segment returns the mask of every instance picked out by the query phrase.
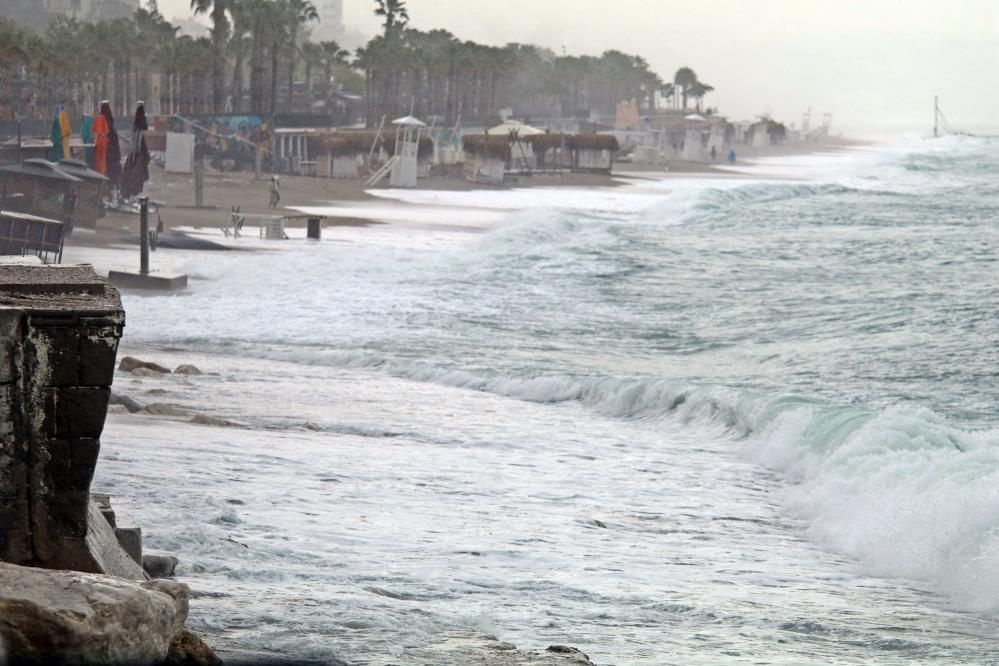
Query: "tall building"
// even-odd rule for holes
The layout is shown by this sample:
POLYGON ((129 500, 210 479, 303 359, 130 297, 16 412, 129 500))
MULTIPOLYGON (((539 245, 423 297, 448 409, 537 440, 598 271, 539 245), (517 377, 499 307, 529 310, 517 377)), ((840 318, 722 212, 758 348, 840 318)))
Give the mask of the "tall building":
POLYGON ((344 34, 343 11, 343 0, 316 0, 316 5, 320 19, 319 23, 312 26, 312 41, 342 40, 344 34))

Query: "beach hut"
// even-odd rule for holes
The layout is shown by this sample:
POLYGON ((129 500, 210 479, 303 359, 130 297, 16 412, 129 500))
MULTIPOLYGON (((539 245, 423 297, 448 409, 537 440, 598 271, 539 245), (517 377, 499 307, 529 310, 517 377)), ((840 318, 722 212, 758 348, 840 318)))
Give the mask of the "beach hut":
POLYGON ((317 159, 317 175, 321 177, 342 178, 358 178, 366 167, 366 161, 371 153, 381 154, 381 141, 376 144, 377 136, 376 132, 360 131, 347 131, 328 134, 318 140, 319 155, 317 159))
MULTIPOLYGON (((395 154, 395 147, 393 139, 377 132, 364 130, 340 130, 309 139, 315 143, 310 149, 316 156, 316 175, 320 177, 343 178, 356 178, 366 174, 378 164, 383 164, 395 154)), ((418 171, 424 170, 423 165, 428 164, 434 152, 434 144, 431 138, 423 136, 418 140, 417 151, 418 171)))
POLYGON ((54 163, 41 159, 30 159, 19 165, 11 165, 0 167, 0 210, 12 210, 57 220, 72 220, 78 193, 77 187, 82 183, 81 179, 64 172, 54 163))
POLYGON ((556 171, 572 169, 573 159, 572 154, 573 136, 563 133, 541 133, 524 136, 522 140, 525 144, 529 145, 535 159, 535 169, 543 171, 556 171))
POLYGON ((88 167, 83 161, 75 159, 63 159, 58 162, 58 167, 61 171, 82 180, 77 189, 78 195, 73 217, 74 225, 87 228, 95 228, 98 219, 105 215, 104 200, 110 193, 110 182, 107 177, 88 167))
POLYGON ((506 166, 511 158, 511 145, 509 136, 503 135, 467 135, 462 138, 462 146, 465 157, 464 168, 465 179, 471 182, 498 185, 503 183, 506 166))
POLYGON ((573 163, 574 170, 582 171, 610 173, 613 166, 614 157, 619 148, 619 143, 616 137, 610 134, 580 134, 572 137, 573 163))

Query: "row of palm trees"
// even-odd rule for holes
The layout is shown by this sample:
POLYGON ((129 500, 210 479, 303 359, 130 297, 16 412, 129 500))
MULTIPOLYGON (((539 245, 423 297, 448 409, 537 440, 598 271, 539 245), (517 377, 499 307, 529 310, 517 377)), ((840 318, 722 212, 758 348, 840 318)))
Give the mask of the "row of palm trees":
POLYGON ((0 18, 0 104, 23 116, 48 116, 56 105, 81 108, 95 99, 109 99, 117 113, 128 113, 135 99, 158 100, 162 113, 199 113, 248 112, 270 114, 293 110, 296 72, 305 71, 309 108, 314 100, 316 74, 322 73, 320 92, 328 97, 333 91, 332 78, 361 85, 361 80, 348 63, 349 53, 333 41, 315 43, 303 38, 303 26, 318 19, 314 5, 307 0, 193 0, 192 9, 208 12, 214 24, 209 37, 180 36, 178 27, 165 20, 154 5, 136 10, 131 17, 87 23, 61 16, 51 20, 41 35, 0 18), (153 90, 156 79, 149 74, 158 74, 159 87, 153 90))
POLYGON ((570 56, 529 44, 485 45, 462 40, 445 30, 423 31, 411 28, 405 0, 374 0, 374 13, 383 19, 383 31, 352 55, 332 41, 312 42, 307 36, 320 17, 312 0, 190 0, 193 12, 207 16, 213 25, 209 37, 179 36, 179 29, 163 18, 153 1, 127 18, 87 23, 65 18, 54 19, 41 36, 0 19, 0 104, 11 98, 16 111, 24 115, 40 109, 46 116, 57 103, 82 103, 84 98, 109 99, 118 113, 127 113, 134 99, 159 99, 161 113, 204 113, 247 112, 264 115, 312 108, 319 78, 319 94, 331 99, 334 78, 366 96, 365 119, 369 125, 410 112, 451 125, 461 119, 467 123, 492 121, 507 107, 521 117, 614 116, 618 102, 635 98, 643 109, 655 109, 657 97, 672 99, 674 107, 686 110, 690 99, 699 103, 710 90, 688 66, 678 69, 671 83, 663 80, 642 57, 611 49, 598 56, 570 56), (152 74, 158 74, 159 90, 151 90, 152 74), (305 97, 295 81, 304 74, 305 97))
POLYGON ((656 92, 665 84, 643 58, 611 50, 598 57, 557 55, 550 50, 533 45, 513 43, 502 46, 489 46, 461 40, 445 30, 422 31, 399 25, 397 20, 391 31, 374 38, 356 52, 355 66, 364 72, 366 85, 366 119, 370 126, 383 118, 412 112, 422 117, 437 117, 450 126, 460 118, 469 121, 492 121, 503 108, 511 108, 518 116, 541 117, 596 115, 613 117, 618 102, 633 98, 641 100, 646 108, 652 108, 656 92))
POLYGON ((688 109, 688 98, 700 102, 714 87, 701 82, 690 67, 679 68, 672 83, 664 82, 642 57, 611 49, 598 57, 558 55, 551 50, 531 45, 512 43, 499 48, 461 40, 445 30, 420 31, 408 27, 409 14, 404 0, 375 0, 375 14, 383 18, 383 32, 357 51, 354 66, 364 71, 366 88, 366 120, 369 127, 382 119, 411 111, 424 117, 435 117, 450 125, 460 118, 490 123, 502 108, 511 108, 519 116, 593 116, 613 117, 619 102, 635 98, 648 111, 656 110, 657 96, 672 100, 674 107, 688 109))

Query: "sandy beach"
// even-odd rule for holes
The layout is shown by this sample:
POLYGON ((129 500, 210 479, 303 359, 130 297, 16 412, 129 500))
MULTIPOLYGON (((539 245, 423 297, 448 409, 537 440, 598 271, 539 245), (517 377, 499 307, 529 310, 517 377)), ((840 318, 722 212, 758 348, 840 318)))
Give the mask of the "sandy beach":
MULTIPOLYGON (((386 182, 370 188, 360 179, 323 179, 311 177, 280 176, 281 198, 279 210, 269 208, 269 174, 263 174, 259 180, 248 171, 219 172, 207 167, 205 176, 203 206, 195 207, 193 176, 185 174, 168 173, 154 163, 144 192, 159 208, 159 216, 165 230, 181 228, 205 228, 218 229, 227 222, 231 207, 238 206, 242 214, 253 215, 297 214, 296 208, 317 207, 332 208, 326 226, 365 225, 381 221, 374 215, 355 215, 366 203, 380 202, 380 207, 386 206, 386 198, 378 194, 389 189, 386 182)), ((826 144, 783 144, 765 148, 739 147, 737 165, 673 162, 667 167, 621 162, 617 163, 612 174, 575 173, 560 175, 541 174, 517 177, 501 187, 486 186, 455 178, 433 177, 420 180, 419 191, 476 191, 493 192, 517 188, 567 187, 572 188, 613 188, 638 180, 664 180, 689 177, 716 177, 733 178, 750 176, 755 159, 844 150, 865 144, 847 139, 830 139, 826 144)), ((138 215, 111 210, 99 221, 95 232, 80 231, 67 240, 67 247, 94 245, 105 247, 135 238, 138 232, 138 215)), ((305 219, 290 219, 289 228, 305 227, 305 219)))

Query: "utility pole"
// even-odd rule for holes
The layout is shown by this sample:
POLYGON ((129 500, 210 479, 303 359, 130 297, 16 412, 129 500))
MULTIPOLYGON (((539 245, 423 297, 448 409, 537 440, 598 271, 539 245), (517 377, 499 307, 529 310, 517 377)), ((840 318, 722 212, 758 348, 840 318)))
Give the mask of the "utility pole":
POLYGON ((140 205, 140 275, 145 276, 149 274, 149 241, 148 196, 143 196, 138 198, 140 205))
POLYGON ((938 121, 939 113, 938 100, 938 96, 934 96, 934 125, 933 134, 934 138, 938 138, 938 121))

